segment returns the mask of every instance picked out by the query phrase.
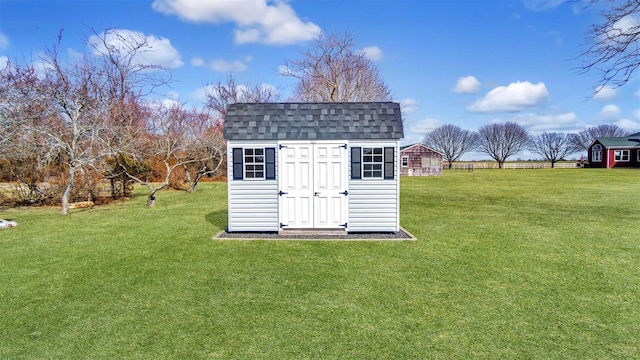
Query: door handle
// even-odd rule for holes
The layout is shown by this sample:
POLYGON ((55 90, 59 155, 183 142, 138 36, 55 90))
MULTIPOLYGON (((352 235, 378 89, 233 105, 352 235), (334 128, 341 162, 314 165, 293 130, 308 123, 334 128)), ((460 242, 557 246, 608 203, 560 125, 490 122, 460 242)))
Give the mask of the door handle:
POLYGON ((318 192, 314 192, 314 196, 318 196, 321 194, 318 192))

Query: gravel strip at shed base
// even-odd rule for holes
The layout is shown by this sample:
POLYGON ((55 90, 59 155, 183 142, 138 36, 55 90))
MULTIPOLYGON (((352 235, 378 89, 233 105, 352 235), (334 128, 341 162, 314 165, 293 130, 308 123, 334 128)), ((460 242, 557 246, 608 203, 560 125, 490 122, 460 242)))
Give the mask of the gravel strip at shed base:
POLYGON ((397 232, 369 232, 347 233, 344 235, 317 235, 312 233, 303 235, 280 234, 276 232, 236 232, 230 233, 224 230, 214 236, 213 240, 308 240, 321 241, 325 240, 334 241, 413 241, 417 239, 411 234, 402 228, 397 232))

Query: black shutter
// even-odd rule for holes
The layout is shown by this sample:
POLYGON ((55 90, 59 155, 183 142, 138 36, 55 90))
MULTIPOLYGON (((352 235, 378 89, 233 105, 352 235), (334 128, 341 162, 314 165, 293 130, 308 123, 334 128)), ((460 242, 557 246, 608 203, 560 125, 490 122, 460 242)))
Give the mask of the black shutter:
POLYGON ((273 180, 276 178, 275 163, 275 148, 265 148, 265 156, 266 166, 265 179, 268 180, 273 180))
POLYGON ((394 169, 395 165, 394 152, 394 147, 385 147, 384 150, 384 179, 394 179, 394 169))
POLYGON ((352 147, 351 150, 351 179, 361 179, 361 148, 359 147, 352 147))
POLYGON ((243 180, 243 149, 241 148, 233 148, 232 152, 233 160, 232 158, 233 164, 233 180, 243 180))

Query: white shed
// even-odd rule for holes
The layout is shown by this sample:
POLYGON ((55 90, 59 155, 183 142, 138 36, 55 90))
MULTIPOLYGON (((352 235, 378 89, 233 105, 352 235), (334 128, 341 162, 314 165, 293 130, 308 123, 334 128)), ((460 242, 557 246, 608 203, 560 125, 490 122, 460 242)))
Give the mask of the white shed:
POLYGON ((228 232, 274 232, 289 229, 342 229, 347 232, 396 232, 400 230, 399 217, 400 172, 398 159, 399 141, 403 136, 403 126, 399 103, 390 102, 372 102, 368 103, 241 103, 229 105, 225 120, 224 136, 227 141, 228 185, 228 232))

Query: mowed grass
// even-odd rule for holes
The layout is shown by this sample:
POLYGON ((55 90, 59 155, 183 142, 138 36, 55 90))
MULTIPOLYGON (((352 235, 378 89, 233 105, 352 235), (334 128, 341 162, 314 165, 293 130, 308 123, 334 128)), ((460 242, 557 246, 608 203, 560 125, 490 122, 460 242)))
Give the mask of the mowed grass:
POLYGON ((445 171, 442 177, 402 178, 401 223, 419 239, 415 242, 219 241, 211 237, 226 225, 226 183, 203 184, 197 194, 173 191, 160 192, 155 209, 146 208, 143 192, 126 203, 75 211, 63 218, 56 209, 25 209, 0 211, 0 217, 17 220, 20 227, 0 231, 0 359, 118 358, 177 359, 395 358, 399 359, 506 358, 639 358, 640 350, 640 170, 550 169, 526 170, 445 171))

